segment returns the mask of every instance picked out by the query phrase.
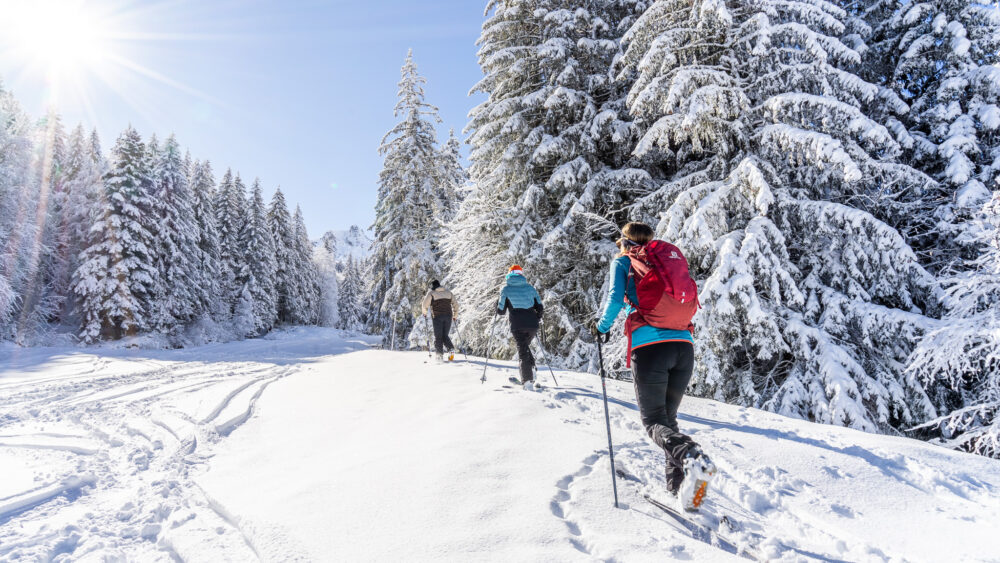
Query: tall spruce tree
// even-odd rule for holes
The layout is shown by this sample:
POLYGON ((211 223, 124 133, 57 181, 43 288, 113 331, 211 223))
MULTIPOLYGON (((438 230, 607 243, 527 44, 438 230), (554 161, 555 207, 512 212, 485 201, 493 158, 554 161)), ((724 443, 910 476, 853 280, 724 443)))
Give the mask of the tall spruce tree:
POLYGON ((65 269, 57 279, 58 292, 66 298, 57 317, 58 322, 79 324, 79 320, 76 316, 76 307, 75 294, 72 289, 73 276, 81 262, 81 255, 88 240, 88 233, 93 222, 91 215, 102 190, 101 168, 92 151, 91 139, 86 136, 81 125, 77 126, 69 137, 67 161, 65 165, 66 218, 65 237, 67 263, 65 269))
POLYGON ((262 187, 259 179, 255 179, 253 185, 246 218, 240 239, 241 246, 244 250, 243 267, 238 278, 239 283, 248 287, 253 303, 255 330, 254 334, 264 334, 272 329, 277 319, 277 312, 275 300, 275 250, 262 193, 262 187))
POLYGON ((155 183, 152 201, 156 227, 152 230, 156 236, 154 259, 157 272, 155 298, 152 311, 153 325, 157 331, 176 339, 182 329, 194 319, 200 303, 204 301, 203 295, 204 281, 201 277, 198 223, 195 218, 193 197, 189 183, 189 171, 176 138, 172 134, 155 154, 155 183))
POLYGON ((443 179, 436 144, 434 124, 440 122, 436 108, 425 101, 423 86, 427 79, 419 75, 410 51, 402 68, 394 116, 403 118, 383 139, 378 153, 384 157, 383 168, 379 177, 373 247, 375 296, 378 313, 372 330, 388 335, 394 326, 399 340, 408 333, 429 280, 440 277, 439 231, 435 216, 438 202, 437 192, 443 179))
POLYGON ((274 244, 275 256, 275 286, 276 306, 279 323, 287 323, 292 322, 293 316, 292 311, 298 307, 297 294, 294 289, 297 282, 292 255, 292 250, 294 246, 294 229, 291 216, 288 210, 285 198, 280 188, 274 193, 268 213, 268 220, 274 244))
POLYGON ((234 178, 231 171, 227 168, 216 194, 215 203, 216 223, 219 234, 221 288, 223 297, 231 312, 243 293, 243 288, 237 279, 244 266, 244 253, 239 243, 246 216, 246 202, 245 189, 238 175, 234 178))
POLYGON ((206 161, 201 163, 196 161, 192 166, 191 187, 193 194, 193 215, 198 237, 197 241, 196 266, 202 285, 197 295, 199 300, 195 307, 199 315, 208 315, 215 320, 223 320, 228 313, 228 307, 223 304, 222 282, 220 278, 221 266, 221 249, 213 203, 215 188, 215 181, 210 162, 206 161))
POLYGON ((99 174, 102 178, 107 171, 109 166, 102 150, 99 136, 96 128, 91 130, 90 139, 91 156, 99 174))
POLYGON ((343 278, 338 288, 338 308, 339 320, 338 327, 347 330, 360 330, 362 326, 361 298, 362 286, 361 274, 356 262, 353 257, 349 255, 344 266, 343 278))
POLYGON ((336 238, 332 232, 326 232, 321 238, 321 242, 313 248, 312 260, 316 267, 318 284, 320 291, 317 323, 323 326, 334 327, 339 325, 339 283, 338 264, 336 254, 336 238))
POLYGON ((148 326, 148 299, 155 283, 156 271, 153 260, 154 234, 147 229, 145 214, 152 212, 149 194, 150 173, 146 166, 148 154, 139 134, 130 125, 119 137, 112 151, 112 164, 104 179, 104 189, 94 216, 95 222, 90 231, 90 242, 83 255, 84 262, 76 272, 74 290, 79 297, 83 320, 81 338, 89 344, 105 336, 116 338, 134 334, 148 326))
POLYGON ((38 125, 35 134, 34 178, 36 203, 33 221, 37 228, 37 237, 33 242, 29 261, 25 267, 30 280, 21 296, 18 317, 18 340, 25 344, 46 328, 49 322, 57 319, 65 301, 70 262, 67 224, 69 217, 67 201, 65 165, 68 156, 66 136, 60 118, 53 110, 38 125))
POLYGON ((932 177, 936 182, 918 194, 922 205, 907 217, 915 245, 925 264, 935 271, 956 267, 976 256, 979 251, 963 234, 964 226, 990 197, 1000 172, 1000 57, 1000 14, 995 5, 965 0, 932 0, 917 2, 898 0, 881 0, 865 6, 868 23, 874 29, 864 67, 867 78, 889 89, 905 108, 895 125, 908 163, 932 177))
POLYGON ((624 69, 639 73, 627 100, 644 133, 635 154, 654 161, 668 181, 632 208, 635 219, 659 219, 658 234, 683 248, 701 285, 702 312, 696 317, 698 365, 693 382, 697 393, 738 404, 761 407, 792 416, 869 430, 909 425, 926 419, 934 410, 922 387, 902 373, 902 366, 929 322, 921 313, 933 304, 933 282, 899 232, 867 211, 864 203, 891 181, 898 186, 922 182, 922 175, 897 162, 901 149, 888 130, 861 110, 880 90, 848 70, 860 62, 860 54, 843 41, 848 14, 830 2, 790 4, 767 0, 750 5, 733 2, 657 0, 628 32, 624 69))
POLYGON ((440 167, 442 175, 437 190, 436 216, 439 222, 445 225, 449 224, 454 218, 468 186, 469 176, 462 164, 461 145, 452 128, 449 132, 449 138, 439 151, 440 167))
POLYGON ((31 127, 28 118, 12 95, 6 91, 0 81, 0 240, 5 241, 0 247, 0 339, 11 339, 15 337, 18 308, 30 277, 29 265, 36 235, 34 216, 37 193, 33 188, 29 174, 32 160, 31 127))
MULTIPOLYGON (((507 266, 518 262, 542 294, 549 320, 544 328, 555 351, 577 366, 589 363, 593 345, 578 337, 600 304, 593 285, 604 276, 609 246, 605 239, 609 225, 624 217, 617 213, 640 190, 649 186, 650 176, 629 156, 639 133, 628 117, 624 101, 628 80, 617 80, 612 71, 624 30, 646 6, 642 1, 595 2, 554 0, 497 0, 488 4, 489 15, 479 41, 479 60, 485 76, 473 90, 487 93, 487 100, 472 111, 469 123, 473 187, 454 222, 448 243, 455 287, 475 318, 488 314, 507 266)), ((464 334, 471 345, 482 346, 488 334, 464 334)))
POLYGON ((1000 459, 1000 191, 997 191, 972 223, 981 253, 965 270, 945 278, 946 300, 949 312, 935 330, 926 336, 911 358, 908 371, 928 389, 944 416, 923 425, 943 440, 944 445, 1000 459))
POLYGON ((318 269, 313 261, 313 246, 308 234, 300 207, 297 205, 293 218, 293 232, 292 261, 295 269, 297 281, 295 291, 297 295, 297 308, 293 312, 293 322, 300 324, 316 324, 319 320, 321 292, 318 269))

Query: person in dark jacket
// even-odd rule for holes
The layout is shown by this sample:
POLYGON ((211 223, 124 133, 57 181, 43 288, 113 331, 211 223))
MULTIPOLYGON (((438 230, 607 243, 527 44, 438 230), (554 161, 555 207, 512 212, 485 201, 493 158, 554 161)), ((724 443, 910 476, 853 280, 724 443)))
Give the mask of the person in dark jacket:
POLYGON ((533 381, 535 361, 530 349, 530 344, 537 333, 539 326, 539 322, 544 312, 544 307, 537 291, 527 281, 520 266, 513 265, 506 276, 506 284, 502 290, 498 301, 496 314, 499 315, 509 311, 510 328, 518 349, 520 368, 520 379, 522 384, 533 381))
POLYGON ((435 348, 438 361, 443 361, 443 352, 445 347, 450 351, 449 360, 454 358, 453 352, 454 346, 450 339, 449 334, 453 320, 457 321, 458 313, 458 306, 454 295, 447 289, 441 286, 438 281, 431 281, 431 288, 422 301, 423 314, 426 315, 429 309, 431 311, 433 327, 435 338, 435 348))

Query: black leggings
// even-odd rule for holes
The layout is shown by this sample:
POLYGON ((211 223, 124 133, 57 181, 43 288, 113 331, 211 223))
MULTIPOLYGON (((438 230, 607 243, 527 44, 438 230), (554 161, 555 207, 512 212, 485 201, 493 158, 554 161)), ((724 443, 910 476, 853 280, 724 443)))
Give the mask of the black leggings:
POLYGON ((438 354, 442 354, 445 346, 449 351, 455 349, 449 336, 452 320, 452 315, 433 316, 433 326, 435 338, 435 349, 438 354))
POLYGON ((685 391, 692 375, 694 364, 694 346, 688 342, 663 342, 634 349, 631 354, 631 361, 637 400, 642 421, 647 433, 666 453, 667 469, 667 486, 675 492, 683 478, 683 460, 688 451, 696 445, 689 437, 679 432, 677 421, 677 412, 685 391))
POLYGON ((520 375, 522 383, 534 380, 534 373, 535 360, 530 348, 530 344, 536 335, 538 329, 530 328, 525 329, 512 329, 512 334, 518 349, 519 361, 520 375))

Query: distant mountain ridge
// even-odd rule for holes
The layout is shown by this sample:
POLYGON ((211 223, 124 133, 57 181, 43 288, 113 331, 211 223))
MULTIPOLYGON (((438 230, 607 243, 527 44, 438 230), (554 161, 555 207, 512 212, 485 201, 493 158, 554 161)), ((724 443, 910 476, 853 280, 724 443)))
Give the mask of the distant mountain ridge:
POLYGON ((349 256, 355 259, 364 259, 370 255, 371 245, 373 240, 369 232, 354 224, 349 229, 327 231, 314 245, 332 243, 337 261, 346 260, 349 256))

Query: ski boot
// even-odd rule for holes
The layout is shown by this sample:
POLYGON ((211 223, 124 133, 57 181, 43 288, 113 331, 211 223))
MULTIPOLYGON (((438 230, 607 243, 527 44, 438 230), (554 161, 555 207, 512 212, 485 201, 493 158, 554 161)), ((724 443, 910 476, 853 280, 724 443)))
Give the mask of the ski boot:
POLYGON ((677 493, 678 498, 683 508, 688 511, 697 511, 703 502, 710 482, 716 472, 716 467, 708 457, 699 448, 692 448, 685 456, 683 462, 684 478, 677 493))
POLYGON ((443 353, 439 352, 435 354, 436 362, 440 364, 444 362, 444 358, 443 353))
POLYGON ((450 351, 448 356, 447 358, 448 362, 453 362, 455 357, 455 355, 454 351, 450 351))

